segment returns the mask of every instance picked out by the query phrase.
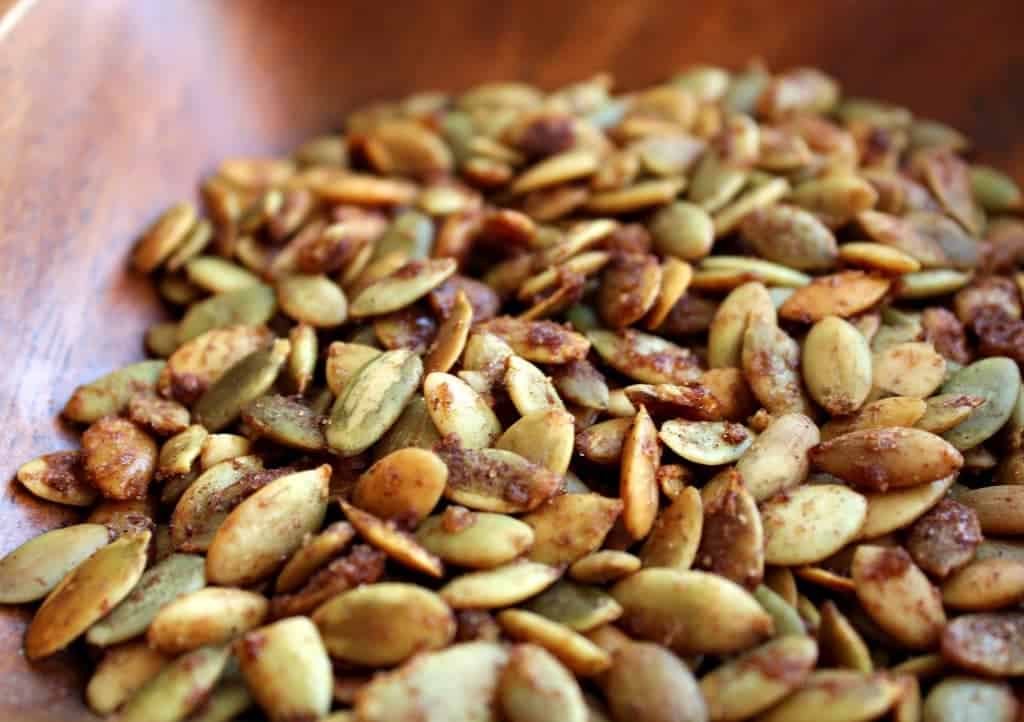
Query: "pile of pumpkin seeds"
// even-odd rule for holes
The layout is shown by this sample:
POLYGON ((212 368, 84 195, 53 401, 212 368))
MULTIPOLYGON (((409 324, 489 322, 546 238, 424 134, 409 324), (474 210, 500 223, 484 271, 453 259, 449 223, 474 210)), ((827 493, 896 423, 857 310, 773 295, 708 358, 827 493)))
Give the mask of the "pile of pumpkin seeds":
POLYGON ((201 184, 202 211, 187 201, 170 208, 141 236, 131 261, 178 313, 146 333, 147 359, 77 388, 62 414, 82 427, 81 450, 50 453, 19 468, 17 481, 42 500, 83 508, 84 522, 40 535, 0 560, 0 603, 40 603, 24 640, 30 661, 79 645, 97 662, 84 696, 93 711, 127 722, 231 720, 401 722, 702 722, 706 720, 1013 722, 1022 706, 1012 679, 1024 676, 1024 318, 1024 204, 1016 183, 995 168, 970 164, 967 137, 888 102, 842 97, 835 79, 807 67, 775 74, 755 65, 739 72, 697 66, 645 91, 616 93, 606 75, 548 93, 517 83, 481 85, 459 95, 425 93, 355 111, 340 131, 309 140, 288 157, 230 159, 201 184))

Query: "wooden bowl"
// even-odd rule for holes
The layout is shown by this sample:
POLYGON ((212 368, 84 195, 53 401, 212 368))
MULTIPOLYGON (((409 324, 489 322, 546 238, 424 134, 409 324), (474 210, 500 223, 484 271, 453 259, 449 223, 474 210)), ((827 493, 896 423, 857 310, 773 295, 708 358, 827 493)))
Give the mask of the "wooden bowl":
MULTIPOLYGON (((520 79, 551 87, 607 69, 627 88, 652 82, 689 63, 708 62, 737 67, 757 55, 775 69, 804 63, 819 66, 839 78, 848 91, 900 102, 919 113, 952 123, 977 141, 977 156, 1020 176, 1024 173, 1024 42, 1024 4, 1009 1, 845 0, 769 3, 723 0, 714 3, 600 2, 449 0, 443 3, 276 2, 272 0, 135 0, 23 2, 0 0, 0 225, 0 346, 11 365, 0 379, 0 477, 10 480, 20 462, 76 442, 55 416, 76 385, 144 355, 140 340, 147 325, 165 314, 147 280, 125 272, 125 257, 137 231, 168 203, 194 195, 196 179, 224 155, 285 150, 302 137, 337 124, 346 110, 364 101, 430 88, 456 90, 483 80, 520 79)), ((1 608, 0 613, 0 719, 90 720, 81 700, 87 665, 80 651, 30 665, 19 651, 29 609, 1 608)), ((9 482, 0 502, 0 555, 37 533, 73 520, 68 510, 33 500, 9 482)))

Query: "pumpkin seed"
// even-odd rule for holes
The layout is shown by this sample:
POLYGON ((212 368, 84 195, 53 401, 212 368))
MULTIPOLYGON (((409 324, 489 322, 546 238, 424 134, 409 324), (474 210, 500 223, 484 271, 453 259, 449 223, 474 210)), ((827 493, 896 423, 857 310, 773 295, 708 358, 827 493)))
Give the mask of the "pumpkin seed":
POLYGON ((443 561, 470 568, 489 569, 513 560, 533 545, 535 531, 527 524, 507 515, 484 512, 469 512, 464 510, 460 512, 449 511, 425 519, 417 528, 416 539, 427 551, 440 557, 443 561))
POLYGON ((946 373, 946 360, 928 343, 912 343, 896 344, 875 353, 873 359, 872 378, 877 391, 886 394, 922 398, 928 397, 941 385, 946 373))
POLYGON ((700 691, 708 706, 708 715, 711 720, 743 720, 763 712, 798 688, 812 671, 818 656, 817 644, 812 638, 801 635, 790 635, 768 642, 717 668, 700 679, 700 691))
POLYGON ((342 289, 324 275, 310 274, 296 274, 287 276, 279 281, 277 288, 277 297, 282 311, 294 320, 319 328, 329 328, 339 326, 346 320, 348 312, 348 302, 342 289))
POLYGON ((647 643, 628 643, 615 653, 612 666, 602 679, 602 686, 614 719, 674 720, 699 722, 708 718, 708 710, 697 683, 690 671, 678 657, 660 645, 647 643))
POLYGON ((699 383, 690 383, 685 385, 662 384, 656 385, 635 384, 625 388, 624 392, 631 403, 636 407, 643 406, 655 417, 678 417, 702 421, 719 419, 721 415, 719 402, 707 388, 699 383))
POLYGON ((957 500, 974 510, 977 516, 984 534, 1001 535, 1015 535, 1024 533, 1024 509, 1020 505, 1024 495, 1024 485, 997 485, 969 490, 958 495, 957 500))
POLYGON ((561 574, 559 568, 528 560, 517 560, 488 570, 472 572, 455 578, 443 586, 439 592, 442 599, 454 609, 490 609, 511 606, 539 593, 553 584, 561 574))
POLYGON ((221 675, 229 658, 230 650, 225 647, 203 647, 180 657, 165 666, 133 695, 128 700, 118 714, 118 719, 130 722, 178 722, 185 719, 202 704, 214 687, 221 675))
POLYGON ((407 350, 396 350, 383 353, 362 367, 335 404, 326 433, 328 445, 343 456, 353 456, 364 451, 380 439, 395 422, 419 385, 422 374, 422 363, 417 355, 407 350))
POLYGON ((621 501, 592 493, 556 495, 521 519, 533 529, 534 540, 526 556, 533 561, 551 565, 569 564, 598 549, 625 507, 621 501))
POLYGON ((86 700, 90 708, 96 713, 105 715, 113 712, 160 671, 169 662, 169 658, 162 653, 152 649, 144 642, 130 642, 107 650, 99 662, 86 687, 86 700))
POLYGON ((864 493, 867 502, 867 513, 858 538, 870 539, 890 533, 909 525, 939 502, 955 481, 955 474, 932 482, 883 492, 864 493))
POLYGON ((349 309, 350 314, 355 318, 386 314, 400 309, 418 300, 440 285, 455 272, 457 265, 454 259, 448 258, 411 261, 387 276, 376 281, 356 294, 349 309))
POLYGON ((119 414, 127 407, 132 397, 139 391, 152 390, 163 373, 166 363, 159 360, 152 360, 129 365, 108 374, 90 383, 77 387, 62 411, 63 416, 69 420, 81 423, 92 423, 105 416, 119 414))
POLYGON ((771 633, 772 621, 751 594, 735 583, 713 574, 697 571, 680 571, 664 568, 646 568, 617 583, 612 589, 612 594, 625 610, 621 623, 628 632, 642 639, 653 641, 669 647, 678 654, 724 654, 745 649, 771 633))
POLYGON ((409 584, 393 583, 378 583, 368 585, 340 594, 319 607, 313 616, 328 652, 333 657, 352 663, 369 666, 389 666, 400 663, 418 652, 442 648, 454 638, 456 621, 447 606, 435 593, 409 584))
POLYGON ((822 443, 810 451, 811 462, 821 469, 865 489, 881 491, 935 481, 956 472, 963 464, 963 458, 955 448, 938 436, 914 428, 880 428, 854 431, 822 443))
POLYGON ((773 636, 785 636, 802 635, 807 631, 797 609, 789 604, 780 596, 764 585, 760 585, 753 592, 754 596, 765 612, 769 614, 772 620, 773 636))
POLYGON ((985 210, 996 212, 1004 212, 1019 209, 1024 202, 1020 189, 1011 177, 992 167, 980 165, 973 165, 969 171, 969 175, 972 194, 985 210))
POLYGON ((649 226, 653 239, 654 248, 663 255, 676 257, 685 261, 696 261, 705 257, 710 253, 714 239, 714 229, 711 217, 707 211, 699 205, 683 201, 676 201, 659 209, 652 218, 649 226))
POLYGON ((194 410, 197 421, 210 431, 219 431, 237 420, 248 403, 257 399, 268 391, 276 380, 290 352, 290 343, 283 339, 277 339, 270 348, 254 351, 232 366, 206 390, 195 405, 194 410))
POLYGON ((381 178, 366 174, 346 173, 333 176, 322 182, 311 183, 311 189, 324 201, 337 204, 349 204, 371 206, 406 206, 416 197, 416 186, 403 180, 388 178, 381 178))
POLYGON ((904 274, 900 279, 897 289, 897 298, 915 300, 950 294, 966 286, 970 279, 970 275, 957 271, 941 269, 939 270, 925 271, 904 274))
POLYGON ((444 496, 451 501, 475 510, 508 513, 528 511, 537 507, 559 490, 561 479, 558 475, 510 451, 495 449, 478 449, 446 448, 438 451, 448 467, 448 482, 444 496))
POLYGON ((382 351, 366 345, 335 341, 328 348, 328 355, 325 366, 327 384, 331 391, 339 398, 344 392, 347 385, 366 364, 381 355, 382 351))
POLYGON ((715 215, 713 221, 716 238, 726 235, 736 228, 743 219, 750 213, 773 204, 785 197, 791 189, 788 181, 784 178, 775 177, 764 183, 751 187, 729 204, 721 208, 715 215))
POLYGON ((25 652, 29 659, 38 660, 62 650, 128 595, 141 577, 146 561, 146 554, 151 535, 147 530, 139 533, 122 537, 101 548, 67 574, 46 597, 28 627, 25 638, 25 652))
POLYGON ((558 719, 567 722, 586 722, 589 718, 580 687, 570 672, 544 648, 530 644, 521 644, 512 648, 507 665, 501 674, 498 692, 498 701, 505 718, 512 722, 536 722, 549 719, 558 719))
POLYGON ((550 379, 544 375, 542 371, 528 361, 518 356, 512 356, 508 360, 504 381, 510 397, 518 412, 523 416, 548 410, 558 410, 565 408, 550 379))
POLYGON ((474 311, 465 293, 460 290, 457 294, 451 310, 440 327, 436 341, 425 361, 426 373, 449 371, 462 353, 466 343, 473 318, 474 311))
POLYGON ((792 413, 807 414, 811 412, 810 402, 803 388, 800 370, 800 349, 798 343, 771 320, 759 316, 752 318, 744 333, 741 359, 744 376, 753 394, 770 413, 778 415, 792 413))
POLYGON ((332 669, 326 650, 316 627, 308 618, 292 617, 252 631, 245 635, 235 647, 243 675, 252 694, 271 720, 315 719, 325 716, 330 708, 332 696, 332 669))
POLYGON ((752 444, 754 437, 752 433, 742 425, 729 422, 707 422, 676 419, 664 422, 658 435, 662 442, 682 458, 701 465, 715 466, 736 462, 752 444))
POLYGON ((571 150, 564 153, 553 155, 534 165, 515 179, 508 189, 512 193, 518 195, 591 175, 598 169, 598 159, 590 150, 571 150))
POLYGON ((860 545, 853 556, 852 573, 858 599, 864 609, 875 623, 904 647, 917 650, 928 650, 938 645, 946 619, 939 594, 903 548, 860 545))
POLYGON ((1019 389, 1021 384, 1019 369, 1013 361, 1004 357, 993 357, 980 360, 955 372, 941 387, 942 394, 967 394, 985 399, 985 403, 973 410, 967 419, 943 434, 944 438, 959 449, 968 449, 985 441, 994 435, 1009 419, 1016 401, 1015 389, 1019 389))
POLYGON ((950 621, 942 634, 941 649, 943 657, 958 667, 986 676, 1019 676, 1024 672, 1024 615, 1018 612, 980 613, 962 615, 950 621))
POLYGON ((948 150, 927 150, 917 154, 914 160, 924 180, 948 213, 959 222, 971 233, 976 236, 982 233, 983 217, 972 195, 969 169, 966 163, 948 150))
POLYGON ((384 521, 343 501, 340 504, 346 517, 359 534, 369 543, 379 548, 389 556, 405 566, 430 576, 441 578, 444 570, 441 560, 421 546, 411 535, 398 528, 393 521, 384 521))
POLYGON ((240 414, 250 434, 256 438, 264 437, 288 447, 312 451, 321 450, 327 445, 321 428, 320 418, 305 405, 290 398, 276 395, 265 395, 245 404, 240 414))
POLYGON ((921 264, 912 256, 896 248, 877 243, 863 242, 843 243, 838 250, 839 257, 848 264, 865 267, 867 269, 896 275, 916 272, 921 269, 921 264))
POLYGON ((466 722, 492 720, 496 717, 493 707, 502 668, 506 665, 509 654, 504 646, 492 641, 478 641, 453 645, 443 650, 423 654, 393 671, 376 675, 357 697, 355 708, 357 718, 366 722, 388 722, 419 717, 424 722, 466 722))
POLYGON ((821 606, 819 636, 826 655, 836 667, 851 669, 864 673, 872 673, 873 665, 867 645, 856 629, 830 599, 821 606))
POLYGON ((874 207, 878 201, 879 194, 865 178, 850 173, 833 172, 822 177, 804 181, 796 185, 787 199, 818 216, 831 228, 838 228, 864 212, 874 207))
POLYGON ((500 316, 489 321, 476 325, 473 334, 493 334, 510 346, 516 354, 531 362, 540 363, 563 363, 584 358, 591 347, 586 337, 551 321, 522 320, 506 316, 500 316))
POLYGON ((76 451, 62 451, 44 455, 19 467, 16 476, 19 482, 34 495, 45 500, 73 506, 91 506, 98 497, 97 490, 87 482, 83 465, 83 454, 76 451))
POLYGON ((914 427, 927 411, 927 403, 918 398, 899 396, 892 396, 867 403, 857 412, 850 416, 833 418, 821 427, 821 440, 828 441, 853 431, 891 427, 914 427))
POLYGON ((969 563, 944 581, 941 588, 943 602, 948 608, 965 611, 989 611, 1011 606, 1024 597, 1024 563, 1006 559, 989 559, 969 563))
POLYGON ((527 602, 523 608, 579 632, 586 632, 614 621, 621 616, 623 609, 611 596, 597 587, 587 586, 563 579, 527 602))
POLYGON ((161 371, 157 389, 163 395, 189 405, 197 401, 210 386, 239 361, 252 353, 267 346, 273 338, 269 330, 262 326, 249 326, 242 325, 210 330, 181 345, 167 361, 166 367, 161 371))
POLYGON ((554 366, 550 368, 551 379, 560 396, 565 400, 571 403, 588 408, 602 410, 607 408, 609 391, 605 378, 592 364, 584 359, 554 366))
POLYGON ((238 589, 209 587, 182 595, 159 609, 148 628, 147 639, 151 646, 167 653, 180 654, 205 645, 226 642, 260 624, 267 612, 268 602, 262 595, 238 589))
POLYGON ((429 449, 442 438, 430 417, 425 399, 419 395, 414 395, 393 425, 373 448, 375 458, 380 459, 394 451, 409 447, 429 449))
POLYGON ((179 343, 184 344, 212 330, 239 325, 258 326, 267 322, 276 310, 275 290, 264 284, 251 284, 233 291, 218 294, 190 306, 179 326, 179 343))
POLYGON ((771 564, 793 565, 814 563, 827 558, 857 537, 867 515, 867 502, 864 497, 842 486, 825 484, 801 487, 769 500, 762 509, 765 538, 765 560, 771 564))
POLYGON ((231 512, 216 531, 207 551, 206 572, 208 581, 225 586, 237 586, 250 584, 270 576, 290 554, 300 547, 304 535, 319 528, 325 515, 331 466, 323 465, 315 469, 285 475, 271 482, 246 499, 231 512))
POLYGON ((87 523, 74 525, 49 531, 25 542, 0 559, 0 604, 15 604, 35 601, 48 595, 65 576, 109 543, 111 536, 109 530, 104 525, 87 523))
POLYGON ((807 285, 811 280, 809 276, 777 263, 743 256, 717 255, 703 259, 700 267, 702 271, 734 271, 747 276, 747 280, 752 277, 765 284, 790 288, 796 288, 807 285))
POLYGON ((592 193, 584 205, 584 209, 594 214, 613 215, 631 213, 654 206, 661 206, 670 202, 687 186, 684 178, 664 178, 655 180, 643 180, 621 189, 592 193))
POLYGON ((443 493, 448 477, 447 467, 437 455, 424 449, 407 448, 395 451, 379 460, 357 481, 353 496, 354 503, 375 515, 383 518, 396 517, 408 518, 417 522, 423 519, 431 512, 443 493))
POLYGON ((163 264, 182 244, 197 221, 197 211, 191 203, 181 202, 168 209, 150 226, 137 243, 132 255, 132 265, 142 273, 151 273, 163 264))
POLYGON ((574 444, 573 417, 566 412, 556 409, 547 409, 525 415, 509 427, 495 442, 495 448, 510 451, 519 455, 531 462, 544 467, 556 474, 565 474, 569 468, 574 444))
POLYGON ((229 722, 248 709, 253 703, 253 697, 243 682, 233 681, 220 684, 191 716, 190 722, 229 722))
POLYGON ((91 644, 106 646, 130 639, 144 632, 162 608, 180 596, 199 590, 205 585, 204 560, 197 555, 183 554, 172 554, 144 573, 135 589, 108 615, 89 629, 86 638, 91 644))
POLYGON ((569 573, 570 577, 579 582, 595 584, 601 584, 613 582, 634 572, 641 567, 641 560, 629 553, 609 549, 593 552, 577 560, 570 566, 569 573))
POLYGON ((701 539, 696 561, 700 568, 716 573, 749 589, 756 588, 761 582, 764 572, 764 538, 761 517, 755 502, 735 470, 729 469, 718 474, 701 489, 704 518, 701 539))
POLYGON ((954 720, 969 719, 979 722, 1011 722, 1018 712, 1019 704, 1014 697, 1009 685, 990 680, 957 675, 943 679, 933 687, 926 697, 922 711, 922 721, 927 722, 954 722, 954 720))
POLYGON ((660 461, 657 430, 645 409, 641 406, 623 440, 620 468, 620 496, 622 500, 622 518, 625 529, 635 540, 645 537, 653 525, 658 507, 658 490, 656 474, 660 461))
POLYGON ((611 659, 608 653, 585 637, 566 626, 529 611, 514 609, 509 609, 499 613, 496 618, 506 634, 514 638, 538 645, 552 654, 573 673, 582 676, 593 676, 605 671, 611 664, 611 659))
POLYGON ((665 567, 684 572, 689 569, 696 557, 702 535, 704 515, 700 492, 693 487, 687 487, 673 500, 672 504, 660 512, 642 548, 640 555, 643 567, 665 567))
POLYGON ((741 233, 759 255, 771 261, 802 271, 829 270, 835 266, 838 252, 835 238, 830 230, 810 212, 793 206, 775 205, 758 209, 746 215, 740 225, 741 233))
POLYGON ((797 289, 782 305, 778 310, 779 316, 785 319, 805 323, 813 323, 831 315, 847 318, 866 311, 880 301, 889 290, 892 281, 880 277, 869 275, 861 271, 842 271, 835 274, 816 278, 810 284, 797 289))
POLYGON ((659 337, 628 329, 615 333, 602 329, 593 329, 586 334, 603 361, 616 370, 637 381, 654 384, 664 383, 677 384, 699 380, 700 373, 697 360, 691 351, 680 347, 659 337))
POLYGON ((807 452, 818 443, 819 435, 817 428, 808 417, 798 414, 787 414, 775 418, 764 431, 749 447, 739 460, 736 468, 755 500, 763 501, 782 491, 800 483, 806 478, 809 466, 807 452))
POLYGON ((867 675, 856 671, 827 669, 812 672, 797 691, 759 718, 765 722, 808 722, 815 720, 822 722, 864 722, 879 717, 896 702, 900 689, 899 685, 881 673, 867 675))
POLYGON ((873 378, 872 360, 867 340, 853 325, 835 316, 829 316, 814 324, 805 338, 802 354, 802 365, 803 379, 812 398, 834 416, 853 413, 862 406, 871 390, 873 378))

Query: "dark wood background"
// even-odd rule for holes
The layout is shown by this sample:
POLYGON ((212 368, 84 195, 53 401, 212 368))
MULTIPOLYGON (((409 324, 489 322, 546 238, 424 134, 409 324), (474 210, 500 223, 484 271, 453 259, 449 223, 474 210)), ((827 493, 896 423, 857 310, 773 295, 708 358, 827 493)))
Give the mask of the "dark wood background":
MULTIPOLYGON (((70 516, 51 505, 34 504, 8 482, 20 462, 76 442, 54 417, 76 385, 142 356, 141 334, 163 312, 146 282, 125 272, 124 258, 137 230, 170 202, 194 192, 196 178, 224 155, 285 150, 302 137, 331 126, 356 104, 421 88, 458 89, 482 80, 524 79, 550 88, 608 68, 625 88, 655 81, 691 62, 707 62, 737 67, 756 55, 775 68, 812 63, 838 76, 850 92, 901 101, 917 112, 949 122, 976 138, 978 156, 1024 177, 1024 4, 1017 0, 827 0, 677 2, 634 0, 595 2, 448 0, 444 2, 273 0, 44 0, 0 0, 0 447, 0 555, 39 531, 68 521, 70 516)), ((0 613, 0 718, 86 719, 81 701, 82 668, 61 657, 31 668, 19 652, 26 614, 4 609, 0 613)))

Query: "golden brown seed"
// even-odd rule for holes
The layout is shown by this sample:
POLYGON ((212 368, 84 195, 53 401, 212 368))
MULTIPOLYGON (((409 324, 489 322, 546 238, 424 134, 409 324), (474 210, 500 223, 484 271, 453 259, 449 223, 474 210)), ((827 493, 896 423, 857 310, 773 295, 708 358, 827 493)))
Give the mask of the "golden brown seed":
POLYGON ((75 451, 62 451, 44 455, 19 467, 16 477, 20 483, 34 495, 45 500, 73 506, 90 506, 95 502, 98 495, 96 490, 86 479, 82 453, 75 451))
POLYGON ((147 640, 152 647, 169 654, 180 654, 204 645, 224 643, 259 625, 267 613, 268 602, 262 595, 240 589, 207 587, 181 596, 162 607, 153 619, 146 633, 147 640))
POLYGON ((989 559, 972 562, 953 574, 944 581, 941 588, 943 602, 948 608, 963 611, 989 611, 1012 606, 1024 598, 1024 563, 1018 561, 1003 559, 989 559))
POLYGON ((851 414, 858 410, 866 400, 871 390, 873 376, 870 350, 866 339, 853 325, 835 316, 829 316, 814 324, 805 339, 802 351, 802 374, 810 396, 833 416, 851 414))
POLYGON ((376 462, 357 482, 353 494, 353 502, 358 506, 381 518, 399 517, 419 522, 431 512, 441 497, 448 479, 448 471, 443 461, 433 452, 423 449, 408 448, 395 451, 376 462))
POLYGON ((542 647, 531 644, 521 644, 512 648, 509 657, 509 662, 502 673, 498 694, 498 699, 505 718, 510 722, 538 722, 549 719, 557 719, 566 722, 587 722, 589 717, 579 685, 571 673, 542 647))
POLYGON ((831 315, 847 318, 867 310, 880 301, 889 290, 891 282, 887 279, 869 275, 861 271, 843 271, 833 275, 816 278, 812 283, 796 290, 779 308, 779 316, 785 319, 805 323, 812 323, 831 315))
POLYGON ((821 429, 822 440, 827 441, 853 431, 891 427, 914 427, 927 411, 927 404, 918 398, 899 396, 893 396, 868 403, 851 416, 833 418, 824 424, 821 429))
POLYGON ((765 559, 769 564, 791 565, 812 564, 823 560, 835 553, 857 537, 866 518, 868 504, 864 497, 844 486, 828 484, 814 484, 800 487, 771 498, 763 505, 761 513, 764 527, 765 559))
POLYGON ((669 722, 673 720, 701 721, 708 719, 708 709, 693 674, 680 659, 662 646, 650 643, 635 643, 627 640, 614 654, 612 666, 600 682, 615 720, 641 719, 653 722, 669 722))
POLYGON ((144 498, 154 473, 157 456, 156 442, 131 421, 114 417, 104 417, 90 426, 82 435, 85 473, 92 484, 107 498, 119 500, 144 498))
POLYGON ((800 722, 825 719, 843 722, 876 719, 895 703, 901 690, 898 684, 882 673, 867 675, 856 671, 823 669, 813 672, 804 682, 801 688, 778 705, 759 718, 765 722, 800 722))
POLYGON ((440 559, 422 547, 412 535, 397 527, 394 521, 384 521, 341 500, 342 510, 346 517, 362 538, 372 545, 380 549, 397 562, 414 570, 433 577, 440 578, 444 575, 444 567, 440 559))
POLYGON ((531 560, 553 565, 570 564, 599 548, 624 508, 623 502, 594 493, 556 495, 521 519, 533 529, 535 539, 527 555, 531 560))
POLYGON ((614 582, 638 570, 641 566, 641 560, 635 556, 626 552, 607 549, 594 552, 575 561, 569 568, 569 576, 574 580, 582 583, 599 584, 614 582))
POLYGON ((801 414, 787 414, 774 418, 738 461, 736 468, 755 500, 763 501, 786 489, 797 485, 806 478, 809 466, 808 453, 819 441, 818 429, 810 418, 801 414))
POLYGON ((86 688, 86 700, 90 708, 99 715, 112 713, 159 672, 170 661, 169 657, 160 652, 150 648, 144 641, 134 641, 108 649, 99 662, 86 688))
POLYGON ((555 582, 562 572, 558 568, 528 560, 516 560, 489 570, 473 572, 454 578, 442 587, 438 594, 454 609, 489 609, 511 606, 537 594, 555 582))
POLYGON ((658 488, 655 477, 660 460, 657 430, 645 409, 641 407, 623 441, 620 470, 620 494, 622 501, 623 524, 633 539, 643 539, 651 529, 658 509, 658 488))
POLYGON ((580 676, 594 676, 608 669, 611 664, 611 657, 607 652, 584 636, 564 625, 550 620, 533 612, 517 609, 510 609, 498 613, 497 620, 506 634, 516 639, 539 645, 552 654, 570 670, 580 676))
POLYGON ((189 232, 196 223, 197 213, 192 203, 182 202, 165 211, 141 237, 134 251, 132 260, 135 268, 142 273, 150 273, 157 269, 185 240, 189 232))

